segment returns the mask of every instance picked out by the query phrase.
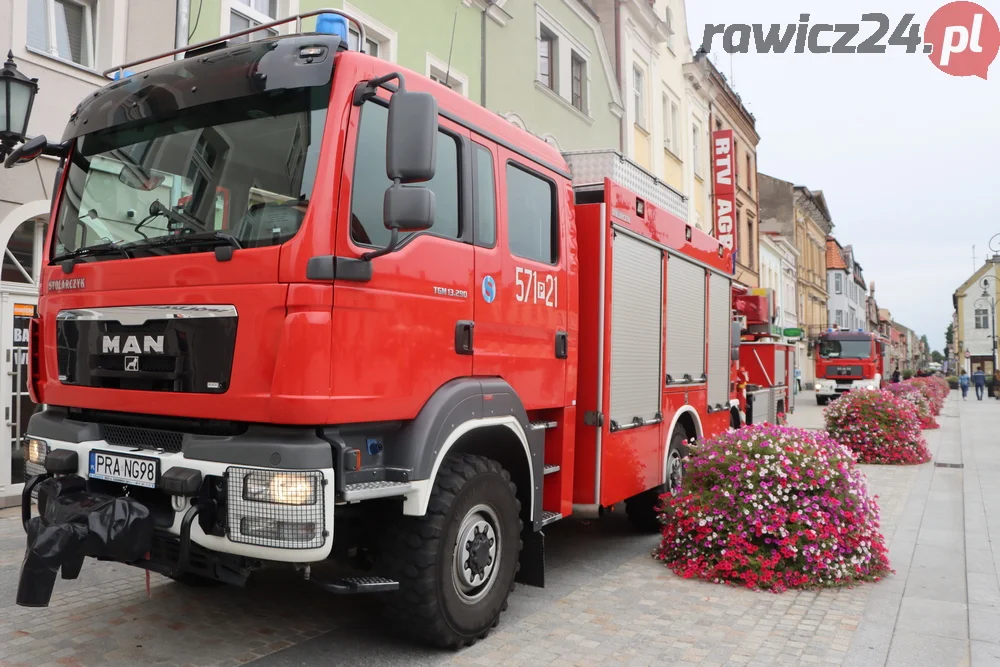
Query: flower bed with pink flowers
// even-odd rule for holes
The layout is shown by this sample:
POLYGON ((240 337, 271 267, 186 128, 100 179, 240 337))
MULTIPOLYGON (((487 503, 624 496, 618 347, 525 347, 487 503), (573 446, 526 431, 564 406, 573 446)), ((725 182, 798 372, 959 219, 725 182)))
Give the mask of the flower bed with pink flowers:
POLYGON ((940 428, 933 416, 930 402, 926 396, 924 391, 914 383, 910 382, 903 382, 901 383, 894 383, 887 386, 886 390, 898 397, 912 404, 916 409, 921 428, 926 430, 940 428))
POLYGON ((877 499, 869 497, 866 481, 850 451, 821 432, 768 424, 760 424, 726 432, 696 445, 686 463, 685 479, 679 495, 663 495, 661 543, 654 555, 680 576, 775 592, 793 588, 841 587, 882 578, 891 572, 884 539, 880 532, 877 499))
POLYGON ((826 426, 830 437, 850 449, 860 463, 875 464, 919 464, 929 461, 931 457, 922 434, 920 421, 916 406, 886 390, 857 390, 846 393, 825 409, 826 426))
POLYGON ((909 384, 918 388, 928 401, 931 411, 934 416, 940 415, 944 402, 950 393, 950 387, 945 379, 935 376, 929 377, 916 377, 906 381, 905 384, 909 384))

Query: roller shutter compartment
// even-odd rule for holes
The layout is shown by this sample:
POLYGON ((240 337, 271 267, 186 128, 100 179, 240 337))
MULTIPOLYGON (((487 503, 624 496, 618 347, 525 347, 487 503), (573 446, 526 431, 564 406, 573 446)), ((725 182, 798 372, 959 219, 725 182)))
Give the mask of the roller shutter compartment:
POLYGON ((609 419, 623 427, 631 425, 637 417, 647 422, 656 419, 661 409, 662 254, 659 248, 626 234, 616 233, 613 240, 612 263, 610 391, 609 419))
POLYGON ((786 384, 785 379, 786 353, 785 349, 779 346, 775 346, 774 358, 775 360, 774 383, 777 387, 786 384))
POLYGON ((667 354, 666 367, 671 383, 684 382, 686 374, 694 381, 701 381, 705 371, 705 344, 706 340, 705 317, 705 269, 678 256, 671 255, 668 259, 667 304, 667 354))
POLYGON ((714 408, 727 406, 729 400, 730 368, 730 339, 732 317, 731 310, 731 283, 729 279, 717 274, 709 274, 709 327, 708 380, 707 396, 709 405, 714 408))

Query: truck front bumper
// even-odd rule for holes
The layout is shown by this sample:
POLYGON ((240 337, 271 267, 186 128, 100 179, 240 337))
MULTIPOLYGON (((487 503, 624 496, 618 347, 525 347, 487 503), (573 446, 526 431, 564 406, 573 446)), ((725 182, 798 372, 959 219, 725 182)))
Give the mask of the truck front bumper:
POLYGON ((35 476, 26 484, 22 496, 22 518, 28 537, 26 564, 31 560, 37 567, 23 567, 18 603, 22 604, 20 590, 25 590, 24 605, 46 606, 58 570, 62 568, 63 578, 76 578, 84 556, 127 563, 175 577, 187 571, 236 584, 245 579, 251 565, 259 562, 310 563, 324 560, 332 553, 334 516, 333 469, 289 470, 189 459, 182 453, 124 447, 101 440, 75 443, 28 436, 27 454, 34 470, 44 466, 47 472, 35 476), (98 455, 125 465, 136 460, 155 469, 145 487, 109 478, 107 465, 101 472, 94 467, 98 455), (40 516, 31 517, 32 497, 37 492, 40 516), (131 532, 129 538, 116 537, 125 521, 131 532))
POLYGON ((815 382, 815 392, 818 397, 835 397, 853 390, 862 389, 878 389, 878 383, 872 379, 863 379, 843 381, 838 381, 826 379, 820 379, 815 382))

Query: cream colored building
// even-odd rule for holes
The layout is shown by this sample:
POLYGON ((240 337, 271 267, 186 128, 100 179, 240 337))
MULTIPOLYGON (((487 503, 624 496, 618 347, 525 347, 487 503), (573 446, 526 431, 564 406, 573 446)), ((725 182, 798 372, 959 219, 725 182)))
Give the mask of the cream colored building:
MULTIPOLYGON (((43 134, 52 142, 60 141, 69 116, 79 102, 98 87, 109 82, 99 73, 118 64, 174 48, 175 1, 169 0, 0 0, 0 52, 12 51, 18 70, 28 77, 37 78, 39 88, 35 98, 28 127, 29 138, 43 134)), ((24 359, 20 318, 14 316, 29 311, 37 301, 42 252, 58 161, 45 155, 26 166, 0 170, 0 247, 5 247, 0 285, 0 359, 4 360, 4 372, 18 373, 18 361, 24 359), (14 348, 21 348, 22 354, 8 354, 14 348)), ((9 381, 0 386, 0 404, 9 409, 10 418, 0 424, 0 506, 18 500, 24 472, 19 439, 33 406, 25 394, 16 392, 9 381), (17 404, 21 406, 20 425, 10 423, 17 421, 17 404)))
POLYGON ((988 376, 992 376, 995 369, 995 342, 1000 335, 1000 326, 996 330, 995 303, 1000 300, 1000 254, 990 258, 954 292, 953 299, 956 315, 956 329, 954 335, 957 356, 960 367, 971 373, 981 365, 988 376))

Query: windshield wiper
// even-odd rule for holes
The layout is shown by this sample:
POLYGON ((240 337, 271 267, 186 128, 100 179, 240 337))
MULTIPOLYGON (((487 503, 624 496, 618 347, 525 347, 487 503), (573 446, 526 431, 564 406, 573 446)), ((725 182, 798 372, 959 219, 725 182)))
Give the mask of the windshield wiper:
POLYGON ((107 242, 83 247, 73 251, 52 257, 50 262, 55 263, 63 263, 63 268, 66 273, 71 272, 74 265, 80 260, 86 257, 92 257, 111 254, 117 254, 127 259, 131 257, 126 249, 116 242, 110 241, 107 242))
POLYGON ((172 247, 188 245, 203 245, 216 246, 216 258, 220 261, 228 261, 232 256, 233 251, 242 247, 237 238, 227 233, 220 231, 193 233, 174 236, 172 235, 162 236, 130 242, 123 247, 130 248, 153 248, 172 247))

